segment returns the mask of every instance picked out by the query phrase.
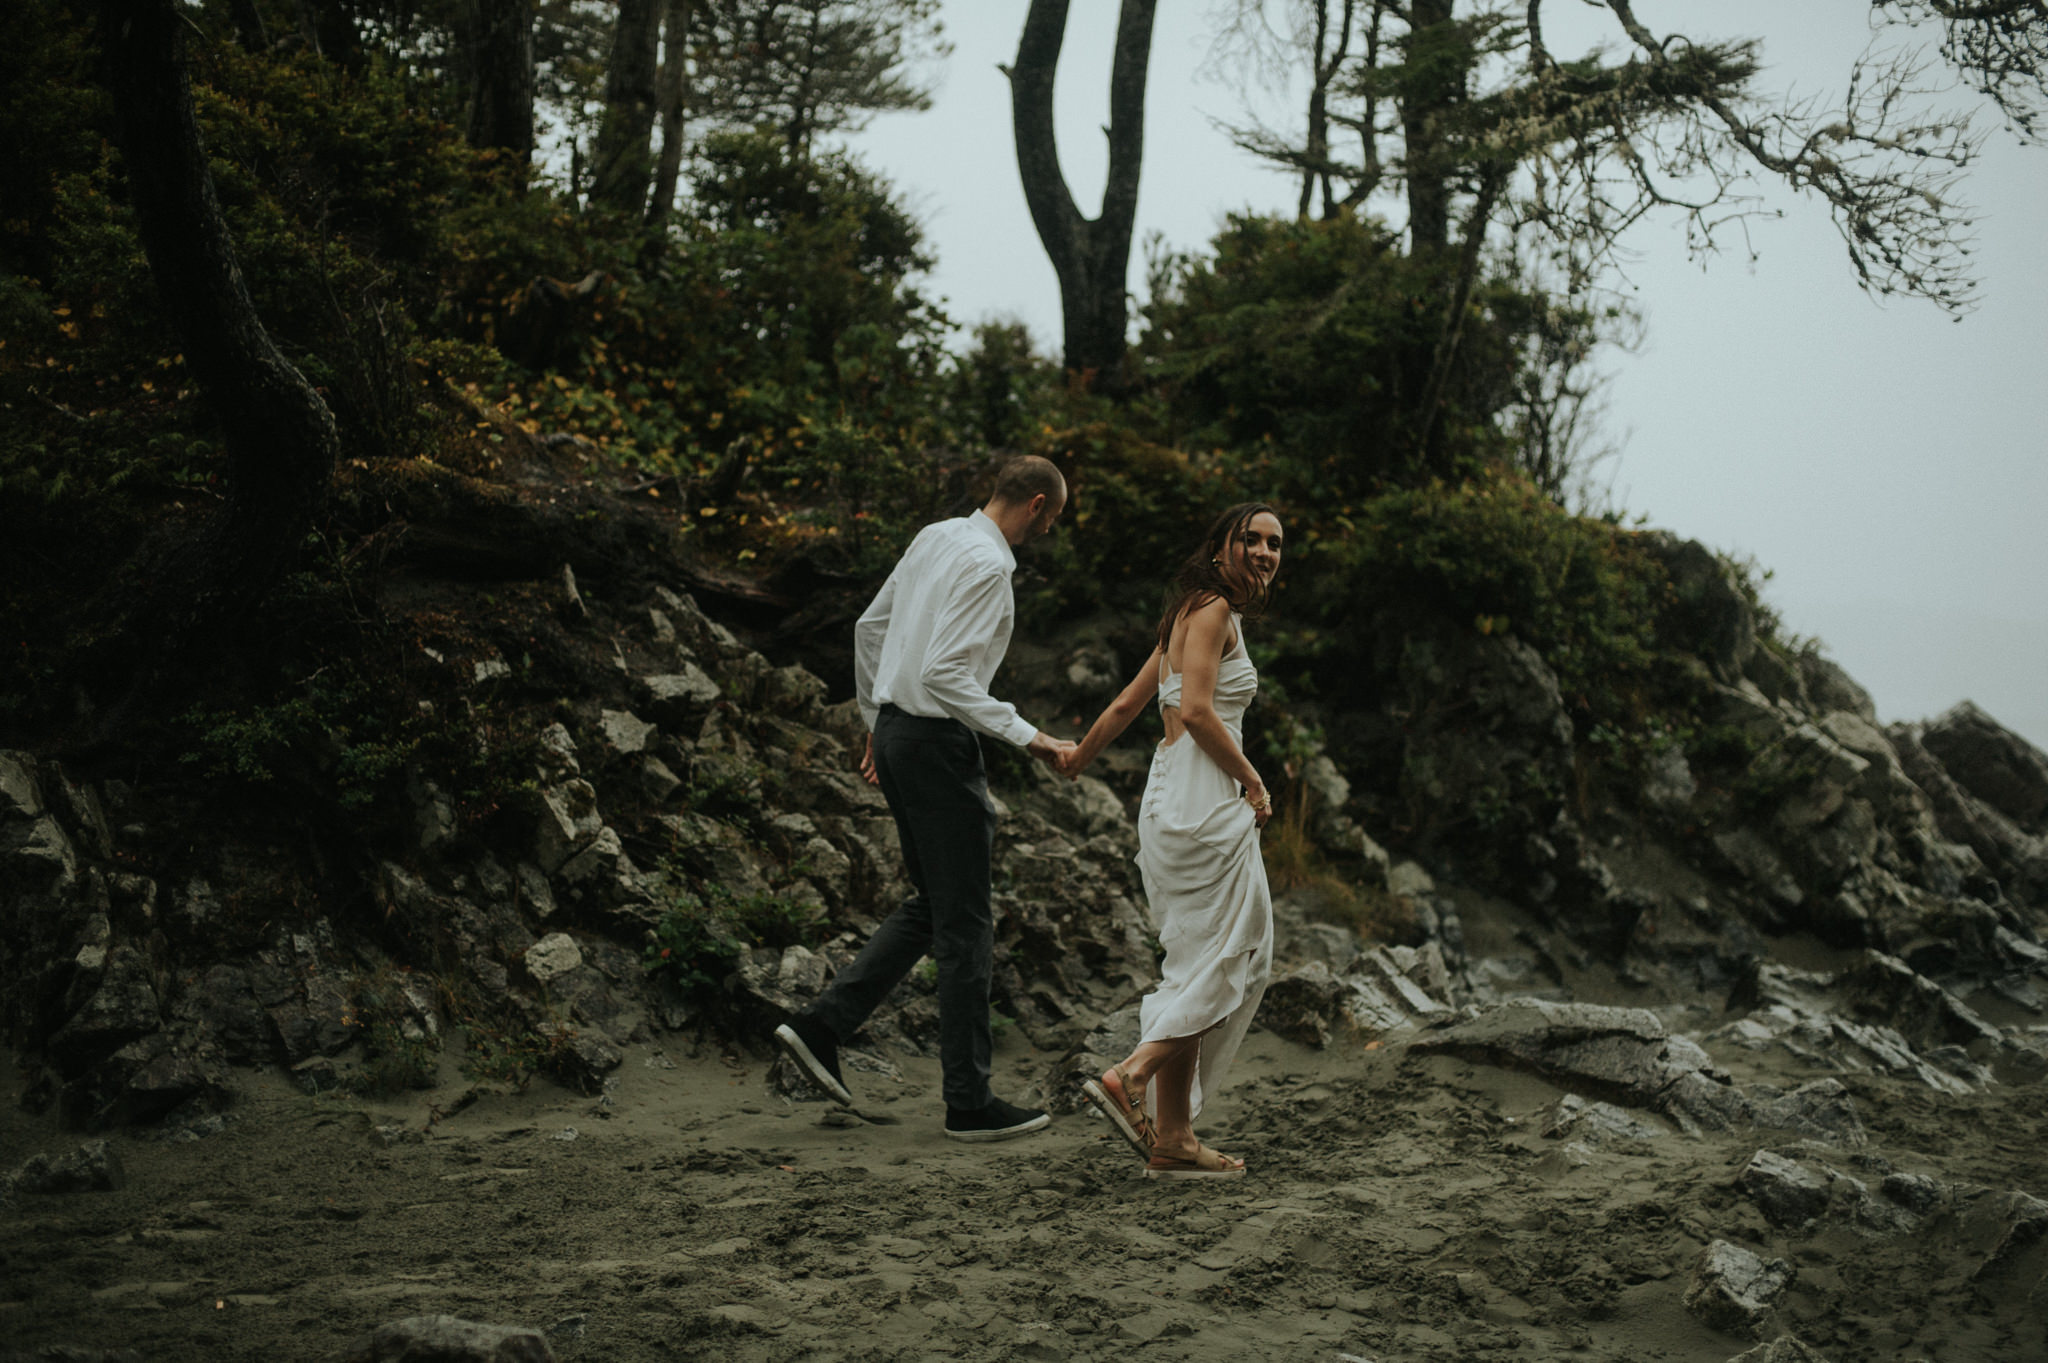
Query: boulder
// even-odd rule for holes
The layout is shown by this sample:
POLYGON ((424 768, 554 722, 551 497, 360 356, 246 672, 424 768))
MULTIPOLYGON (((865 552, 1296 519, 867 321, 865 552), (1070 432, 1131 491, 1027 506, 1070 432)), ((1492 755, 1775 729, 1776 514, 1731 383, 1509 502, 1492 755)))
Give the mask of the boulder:
POLYGON ((1836 1079, 1809 1080, 1786 1093, 1766 1084, 1755 1084, 1750 1091, 1752 1125, 1760 1128, 1786 1130, 1804 1136, 1852 1146, 1863 1145, 1867 1139, 1847 1088, 1836 1079))
POLYGON ((523 1327, 509 1327, 469 1321, 446 1315, 411 1317, 377 1327, 350 1348, 345 1363, 555 1363, 555 1355, 541 1331, 523 1327))
POLYGON ((1569 1138, 1576 1141, 1596 1141, 1604 1137, 1639 1141, 1655 1139, 1669 1134, 1667 1127, 1610 1103, 1588 1100, 1576 1094, 1567 1094, 1545 1113, 1539 1125, 1539 1135, 1555 1139, 1569 1138))
POLYGON ((557 781, 580 773, 580 765, 574 740, 565 726, 558 722, 548 725, 537 737, 538 752, 537 767, 543 781, 557 781))
POLYGON ((572 779, 541 790, 541 808, 535 828, 533 858, 545 872, 553 873, 579 851, 596 839, 605 824, 597 808, 595 790, 587 780, 572 779))
POLYGON ((39 1154, 32 1156, 7 1178, 7 1183, 20 1192, 35 1194, 58 1194, 85 1191, 120 1189, 126 1185, 126 1174, 119 1157, 104 1139, 94 1139, 62 1155, 39 1154))
MULTIPOLYGON (((1939 830, 1946 838, 1971 847, 2008 897, 2026 905, 2048 901, 2048 838, 2023 826, 2005 811, 1967 789, 1925 743, 1927 726, 1894 724, 1888 731, 1907 775, 1926 794, 1939 830)), ((2018 773, 1997 771, 1986 757, 1975 769, 1977 779, 2003 791, 2009 801, 2025 808, 2026 784, 2018 773)), ((1951 751, 1960 751, 1966 763, 1981 756, 1969 743, 1951 743, 1951 751)), ((1962 731, 1966 738, 1974 732, 1973 726, 1962 731)))
POLYGON ((1764 1260, 1747 1249, 1719 1239, 1712 1241, 1703 1252, 1684 1300, 1685 1308, 1713 1328, 1732 1334, 1757 1334, 1796 1273, 1785 1259, 1764 1260))
POLYGON ((1813 650, 1806 650, 1796 655, 1795 664, 1801 673, 1807 695, 1818 713, 1841 711, 1851 713, 1874 725, 1877 721, 1873 699, 1840 665, 1813 650))
POLYGON ((1773 1225, 1790 1230, 1801 1229, 1827 1211, 1830 1197, 1828 1180, 1794 1161, 1767 1150, 1759 1150, 1736 1178, 1736 1187, 1750 1198, 1773 1225))
POLYGON ((603 709, 600 713, 600 730, 608 750, 615 755, 637 754, 645 750, 651 737, 658 732, 657 725, 640 719, 630 711, 603 709))
POLYGON ((1771 899, 1785 908, 1795 908, 1805 900, 1805 894, 1776 849, 1765 836, 1753 828, 1740 827, 1715 834, 1711 840, 1713 848, 1727 868, 1762 891, 1771 899))
POLYGON ((1530 1070, 1559 1085, 1597 1098, 1662 1111, 1687 1131, 1726 1130, 1749 1117, 1747 1099, 1692 1041, 1669 1035, 1660 1019, 1648 1010, 1539 1000, 1516 1000, 1494 1007, 1473 1019, 1420 1036, 1410 1046, 1414 1053, 1447 1053, 1492 1064, 1530 1070))
POLYGON ((651 675, 640 679, 639 688, 648 711, 662 727, 675 734, 693 736, 700 730, 704 720, 723 695, 720 685, 693 663, 683 662, 678 672, 651 675))
POLYGON ((1699 542, 1680 538, 1667 532, 1651 532, 1638 540, 1663 565, 1672 583, 1672 603, 1665 608, 1662 630, 1704 659, 1722 680, 1737 681, 1757 646, 1756 613, 1732 565, 1699 542))
POLYGON ((1924 749, 1940 761, 1953 780, 1964 790, 2033 835, 2048 832, 2048 755, 2002 726, 1971 702, 1964 701, 1925 726, 1919 738, 1924 749))
POLYGON ((543 937, 525 951, 524 960, 528 974, 539 984, 546 985, 557 977, 583 966, 583 956, 575 941, 566 934, 557 932, 543 937))
POLYGON ((1674 742, 1653 751, 1645 762, 1641 790, 1644 801, 1652 808, 1667 814, 1678 815, 1686 812, 1697 795, 1698 788, 1682 747, 1674 742))

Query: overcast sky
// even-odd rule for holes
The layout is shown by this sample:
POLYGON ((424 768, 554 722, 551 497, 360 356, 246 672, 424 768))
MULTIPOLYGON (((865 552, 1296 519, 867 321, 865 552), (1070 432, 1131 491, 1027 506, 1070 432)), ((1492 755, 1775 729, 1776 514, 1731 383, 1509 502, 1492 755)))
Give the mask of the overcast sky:
MULTIPOLYGON (((1966 697, 2048 750, 2048 375, 2048 148, 2018 146, 1988 109, 1977 120, 1991 135, 1964 191, 1976 208, 1981 306, 1956 322, 1925 301, 1874 302, 1861 292, 1823 204, 1777 190, 1768 199, 1784 216, 1752 225, 1753 264, 1740 248, 1703 264, 1688 260, 1679 221, 1655 218, 1633 229, 1628 280, 1647 327, 1638 352, 1612 354, 1607 434, 1624 452, 1603 470, 1625 510, 1773 571, 1765 593, 1793 633, 1814 637, 1872 692, 1883 720, 1929 718, 1966 697)), ((1052 354, 1061 332, 1055 277, 1032 230, 1016 174, 1006 84, 995 65, 1013 58, 1027 0, 945 0, 945 26, 955 52, 938 68, 934 110, 881 118, 852 145, 898 186, 925 226, 938 262, 933 281, 956 320, 1022 319, 1052 354)), ((1229 211, 1293 211, 1296 184, 1234 149, 1213 121, 1244 121, 1244 94, 1207 65, 1210 0, 1164 0, 1155 29, 1137 229, 1182 250, 1203 248, 1229 211)), ((1637 0, 1636 12, 1655 32, 1764 38, 1764 90, 1839 96, 1852 60, 1868 43, 1866 0, 1719 0, 1709 8, 1674 0, 1637 0)), ((1061 160, 1084 213, 1100 204, 1114 0, 1075 4, 1056 90, 1061 160)), ((1557 53, 1621 40, 1604 10, 1558 5, 1546 11, 1547 39, 1557 53)), ((1278 122, 1299 100, 1272 95, 1267 106, 1278 122)), ((1143 290, 1143 261, 1134 250, 1130 288, 1143 290)))

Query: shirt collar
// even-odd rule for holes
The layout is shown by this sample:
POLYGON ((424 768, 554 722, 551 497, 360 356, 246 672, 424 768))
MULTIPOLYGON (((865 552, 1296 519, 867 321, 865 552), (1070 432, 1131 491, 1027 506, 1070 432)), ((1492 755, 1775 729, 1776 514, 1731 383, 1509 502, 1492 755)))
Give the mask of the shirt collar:
POLYGON ((981 509, 977 509, 965 518, 985 532, 1000 549, 1003 556, 1006 572, 1014 570, 1016 563, 1013 551, 1000 526, 981 509))

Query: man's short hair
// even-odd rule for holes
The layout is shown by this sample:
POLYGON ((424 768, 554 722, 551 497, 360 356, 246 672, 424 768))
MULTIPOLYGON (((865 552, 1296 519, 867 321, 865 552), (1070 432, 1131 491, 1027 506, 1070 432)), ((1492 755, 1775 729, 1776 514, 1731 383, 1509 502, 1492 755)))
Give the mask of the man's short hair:
POLYGON ((1027 455, 1010 459, 998 472, 991 496, 994 500, 1014 505, 1028 503, 1033 497, 1043 494, 1050 501, 1063 501, 1066 493, 1066 484, 1063 476, 1054 464, 1041 456, 1027 455))

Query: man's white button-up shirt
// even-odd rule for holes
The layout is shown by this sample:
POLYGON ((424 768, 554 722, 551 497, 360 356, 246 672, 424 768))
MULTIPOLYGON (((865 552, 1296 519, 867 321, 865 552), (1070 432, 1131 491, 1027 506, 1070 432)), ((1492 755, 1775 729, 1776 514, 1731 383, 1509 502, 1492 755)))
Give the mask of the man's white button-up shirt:
POLYGON ((956 718, 974 729, 1022 747, 1038 732, 1012 705, 993 699, 988 689, 1005 655, 1013 631, 1014 607, 1011 583, 1015 556, 996 523, 980 511, 926 527, 918 534, 855 627, 858 704, 871 731, 880 706, 887 703, 915 716, 956 718))

